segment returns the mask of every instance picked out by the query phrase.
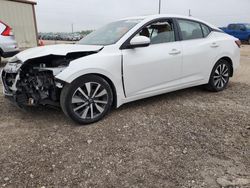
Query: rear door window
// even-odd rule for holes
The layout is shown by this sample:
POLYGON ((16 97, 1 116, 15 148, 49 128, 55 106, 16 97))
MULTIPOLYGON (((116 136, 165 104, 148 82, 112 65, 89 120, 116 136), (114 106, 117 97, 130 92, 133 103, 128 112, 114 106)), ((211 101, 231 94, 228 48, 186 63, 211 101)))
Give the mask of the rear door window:
POLYGON ((204 37, 207 37, 210 33, 211 31, 209 27, 203 24, 201 24, 201 26, 203 31, 204 37))
POLYGON ((179 19, 177 20, 180 27, 181 32, 182 36, 183 41, 184 40, 188 40, 197 39, 203 38, 203 33, 200 23, 189 20, 185 20, 179 19))

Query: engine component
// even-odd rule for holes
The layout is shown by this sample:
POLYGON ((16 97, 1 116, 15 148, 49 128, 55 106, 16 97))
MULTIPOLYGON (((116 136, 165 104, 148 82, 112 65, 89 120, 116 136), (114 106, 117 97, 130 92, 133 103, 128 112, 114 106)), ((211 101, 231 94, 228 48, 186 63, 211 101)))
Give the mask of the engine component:
POLYGON ((18 90, 17 94, 18 96, 18 93, 23 93, 26 95, 28 103, 29 105, 33 104, 35 105, 41 103, 42 100, 49 99, 53 101, 57 100, 56 92, 56 88, 54 80, 53 72, 51 71, 35 69, 36 68, 31 68, 27 71, 24 71, 24 72, 20 74, 20 80, 17 84, 17 86, 16 86, 18 90))
POLYGON ((64 70, 68 66, 70 62, 76 59, 93 54, 98 52, 73 52, 66 55, 67 56, 53 55, 49 55, 27 60, 27 61, 23 63, 19 60, 15 58, 15 61, 9 62, 6 66, 3 71, 2 78, 4 86, 4 91, 6 96, 11 96, 20 107, 28 105, 29 106, 42 104, 43 105, 55 105, 59 104, 60 94, 62 88, 64 83, 55 82, 55 76, 64 70))

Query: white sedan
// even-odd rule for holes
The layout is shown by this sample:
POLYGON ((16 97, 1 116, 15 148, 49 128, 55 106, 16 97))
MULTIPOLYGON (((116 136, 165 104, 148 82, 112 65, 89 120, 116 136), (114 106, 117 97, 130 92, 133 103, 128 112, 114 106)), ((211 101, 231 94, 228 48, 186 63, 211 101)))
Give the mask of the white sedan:
POLYGON ((230 79, 239 65, 240 55, 240 40, 226 34, 213 25, 197 19, 175 15, 154 15, 152 16, 127 18, 111 23, 92 33, 74 45, 59 45, 40 47, 29 49, 18 54, 10 60, 1 73, 5 96, 9 98, 20 107, 42 105, 52 105, 61 106, 65 114, 75 121, 81 124, 93 123, 100 120, 108 113, 112 106, 117 108, 125 103, 177 90, 200 85, 205 85, 210 91, 223 91, 227 86, 230 79))

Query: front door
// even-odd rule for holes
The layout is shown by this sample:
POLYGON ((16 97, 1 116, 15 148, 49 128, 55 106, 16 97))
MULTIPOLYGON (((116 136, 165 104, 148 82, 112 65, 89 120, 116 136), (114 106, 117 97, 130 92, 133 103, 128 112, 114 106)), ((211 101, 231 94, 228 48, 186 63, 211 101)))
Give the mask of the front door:
POLYGON ((125 92, 127 97, 133 97, 152 93, 167 89, 181 84, 180 77, 181 79, 182 57, 182 50, 180 42, 176 40, 176 34, 174 30, 174 23, 170 20, 161 20, 150 24, 139 31, 137 35, 142 35, 151 38, 151 44, 147 47, 141 47, 130 49, 126 49, 122 50, 123 60, 123 75, 125 88, 125 92))

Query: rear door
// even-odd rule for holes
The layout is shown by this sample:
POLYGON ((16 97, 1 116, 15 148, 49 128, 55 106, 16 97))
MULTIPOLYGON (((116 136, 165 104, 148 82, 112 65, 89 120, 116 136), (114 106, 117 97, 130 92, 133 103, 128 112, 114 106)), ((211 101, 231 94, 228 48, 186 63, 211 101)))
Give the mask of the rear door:
POLYGON ((215 58, 217 57, 219 45, 216 41, 216 38, 210 28, 204 24, 192 20, 184 19, 177 19, 177 23, 178 23, 182 40, 181 43, 183 51, 183 61, 182 72, 183 84, 188 86, 190 85, 194 85, 203 83, 207 81, 210 74, 211 70, 214 65, 215 58))

